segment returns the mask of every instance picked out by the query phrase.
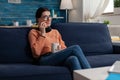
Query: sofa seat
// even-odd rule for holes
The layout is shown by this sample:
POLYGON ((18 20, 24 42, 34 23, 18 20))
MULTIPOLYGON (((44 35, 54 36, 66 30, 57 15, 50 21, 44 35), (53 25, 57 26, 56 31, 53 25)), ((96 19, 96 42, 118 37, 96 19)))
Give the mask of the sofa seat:
POLYGON ((116 60, 120 60, 120 54, 104 54, 106 55, 101 55, 97 56, 99 55, 86 56, 89 62, 92 67, 98 67, 109 66, 113 64, 116 60))
POLYGON ((53 80, 71 80, 69 79, 70 77, 70 73, 68 69, 64 67, 47 66, 41 66, 29 64, 0 64, 0 80, 9 80, 7 79, 12 80, 34 80, 32 79, 37 80, 41 80, 39 79, 46 80, 50 80, 48 79, 53 80))

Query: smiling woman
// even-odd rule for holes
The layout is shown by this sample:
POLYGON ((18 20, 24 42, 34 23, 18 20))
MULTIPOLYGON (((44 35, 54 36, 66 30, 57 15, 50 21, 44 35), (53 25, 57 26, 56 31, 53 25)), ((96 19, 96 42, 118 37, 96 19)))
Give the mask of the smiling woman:
POLYGON ((63 65, 69 67, 71 71, 83 68, 85 69, 86 68, 90 68, 90 64, 89 64, 80 47, 81 46, 75 45, 68 47, 66 46, 64 40, 63 42, 62 37, 61 35, 57 29, 52 29, 51 26, 51 22, 52 20, 50 14, 51 16, 50 10, 46 8, 42 7, 40 7, 36 12, 36 22, 38 26, 38 29, 34 29, 30 30, 29 34, 28 35, 29 40, 32 52, 32 54, 35 60, 35 64, 37 60, 37 62, 38 64, 43 65, 49 65, 54 66, 63 65))

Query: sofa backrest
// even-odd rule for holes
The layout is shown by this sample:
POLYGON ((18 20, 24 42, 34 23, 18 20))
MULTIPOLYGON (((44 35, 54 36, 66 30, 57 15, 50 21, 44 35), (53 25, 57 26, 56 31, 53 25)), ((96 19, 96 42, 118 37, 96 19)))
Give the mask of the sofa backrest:
POLYGON ((76 44, 80 46, 85 54, 86 55, 95 55, 108 54, 113 52, 112 44, 110 36, 108 29, 108 28, 105 24, 99 23, 56 23, 58 24, 54 24, 53 23, 52 28, 58 29, 62 36, 62 37, 65 42, 67 46, 75 45, 76 44))
POLYGON ((25 28, 21 27, 23 28, 0 28, 0 63, 30 63, 32 62, 31 53, 31 52, 28 40, 28 33, 31 28, 25 28))

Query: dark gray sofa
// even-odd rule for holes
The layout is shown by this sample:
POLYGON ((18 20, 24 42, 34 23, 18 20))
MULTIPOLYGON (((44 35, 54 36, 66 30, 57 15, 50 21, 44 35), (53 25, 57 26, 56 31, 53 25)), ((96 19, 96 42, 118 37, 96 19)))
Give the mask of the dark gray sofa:
MULTIPOLYGON (((29 27, 19 27, 17 28, 0 28, 0 80, 72 80, 71 72, 70 71, 67 67, 63 66, 47 66, 33 65, 33 59, 31 55, 31 52, 28 40, 28 33, 31 28, 29 27)), ((63 41, 64 40, 67 46, 73 45, 75 44, 80 45, 86 57, 90 63, 92 67, 96 67, 107 66, 112 65, 116 60, 120 60, 120 50, 119 45, 116 46, 112 44, 107 26, 103 24, 99 23, 58 23, 52 25, 52 28, 57 28, 63 37, 63 41)))

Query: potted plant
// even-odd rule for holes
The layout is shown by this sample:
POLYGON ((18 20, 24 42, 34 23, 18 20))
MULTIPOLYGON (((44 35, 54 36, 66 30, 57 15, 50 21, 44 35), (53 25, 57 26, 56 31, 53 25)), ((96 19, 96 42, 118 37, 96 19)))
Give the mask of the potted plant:
POLYGON ((114 5, 115 9, 116 7, 120 7, 120 0, 114 0, 114 5))
POLYGON ((110 23, 110 21, 108 20, 104 20, 104 24, 109 25, 110 23))
POLYGON ((120 0, 114 0, 114 14, 120 14, 120 0))

